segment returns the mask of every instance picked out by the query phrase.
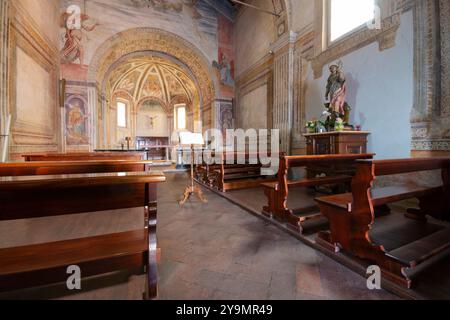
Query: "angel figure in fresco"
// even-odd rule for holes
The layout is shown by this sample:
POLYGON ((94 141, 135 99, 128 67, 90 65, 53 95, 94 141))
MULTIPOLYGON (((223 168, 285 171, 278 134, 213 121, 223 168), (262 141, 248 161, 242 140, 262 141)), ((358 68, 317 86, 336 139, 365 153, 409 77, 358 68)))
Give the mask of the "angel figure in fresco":
POLYGON ((343 70, 343 65, 341 61, 337 65, 333 65, 329 66, 330 75, 327 82, 326 92, 325 97, 326 101, 330 101, 326 105, 330 113, 334 113, 344 120, 344 123, 348 124, 350 113, 351 108, 346 101, 346 90, 347 92, 346 79, 345 74, 343 70))
POLYGON ((234 86, 235 82, 232 76, 231 67, 231 65, 226 56, 224 53, 222 53, 219 62, 215 61, 213 63, 213 67, 214 67, 219 70, 220 74, 220 79, 222 84, 228 86, 234 86))
POLYGON ((83 65, 84 61, 84 49, 82 43, 83 36, 83 32, 90 32, 94 30, 99 24, 92 21, 88 15, 84 14, 79 14, 79 24, 70 23, 72 22, 74 13, 65 12, 61 14, 60 24, 61 28, 65 29, 64 41, 64 45, 60 53, 62 59, 62 63, 73 63, 78 60, 80 65, 83 65))

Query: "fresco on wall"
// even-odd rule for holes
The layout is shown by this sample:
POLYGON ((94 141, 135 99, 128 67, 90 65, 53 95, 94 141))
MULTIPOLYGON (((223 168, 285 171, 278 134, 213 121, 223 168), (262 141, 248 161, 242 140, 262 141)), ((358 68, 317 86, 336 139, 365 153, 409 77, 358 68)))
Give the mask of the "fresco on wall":
POLYGON ((69 6, 61 13, 60 20, 60 26, 62 30, 61 35, 61 49, 60 53, 63 77, 75 80, 85 80, 87 71, 87 67, 85 64, 85 54, 84 41, 87 33, 94 31, 99 24, 95 20, 91 19, 89 15, 81 13, 80 7, 76 6, 69 6))
POLYGON ((219 15, 219 27, 218 31, 219 41, 218 53, 219 61, 214 61, 213 66, 217 71, 221 86, 221 94, 223 98, 233 98, 234 96, 235 75, 233 35, 234 34, 232 22, 227 19, 221 15, 219 15))
POLYGON ((233 105, 231 104, 225 103, 221 105, 220 112, 220 118, 221 130, 224 135, 226 134, 226 130, 233 129, 234 129, 233 105))
POLYGON ((66 115, 66 140, 67 145, 77 146, 82 145, 88 145, 89 143, 88 120, 86 98, 76 95, 67 94, 66 97, 65 111, 66 115))

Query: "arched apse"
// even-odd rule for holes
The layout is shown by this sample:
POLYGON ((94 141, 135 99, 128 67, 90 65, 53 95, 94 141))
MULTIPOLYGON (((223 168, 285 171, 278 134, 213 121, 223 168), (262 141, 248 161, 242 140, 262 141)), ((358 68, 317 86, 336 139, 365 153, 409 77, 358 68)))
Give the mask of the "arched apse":
MULTIPOLYGON (((105 80, 115 65, 127 57, 134 54, 151 53, 154 55, 161 55, 183 66, 192 76, 195 80, 199 93, 199 112, 194 115, 194 121, 203 123, 203 129, 209 128, 213 122, 212 119, 204 118, 202 112, 206 109, 210 109, 216 98, 217 93, 218 81, 216 74, 208 60, 199 49, 184 39, 172 33, 162 30, 154 28, 135 28, 117 34, 105 41, 96 51, 89 66, 88 75, 88 81, 92 83, 96 83, 99 99, 97 107, 98 116, 96 120, 100 122, 106 109, 106 89, 105 80)), ((105 145, 106 132, 99 131, 97 141, 99 145, 105 145)))

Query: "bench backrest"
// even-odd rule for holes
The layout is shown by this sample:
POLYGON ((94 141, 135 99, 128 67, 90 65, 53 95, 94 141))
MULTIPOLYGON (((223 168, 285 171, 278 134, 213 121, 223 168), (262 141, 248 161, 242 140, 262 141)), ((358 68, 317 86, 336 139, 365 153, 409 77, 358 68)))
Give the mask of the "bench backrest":
POLYGON ((388 175, 409 173, 412 172, 427 171, 450 168, 450 158, 412 158, 408 159, 384 160, 371 161, 367 160, 363 161, 358 161, 358 165, 364 165, 373 166, 374 174, 376 176, 384 176, 388 175))
MULTIPOLYGON (((375 218, 374 198, 373 184, 377 176, 384 176, 434 170, 441 170, 442 174, 443 182, 442 188, 425 188, 425 191, 438 192, 440 193, 441 200, 436 202, 447 202, 450 206, 450 158, 415 158, 409 159, 386 160, 370 161, 366 160, 357 162, 357 171, 352 183, 353 202, 352 205, 352 214, 357 215, 369 225, 374 224, 375 218)), ((388 192, 385 192, 375 200, 379 203, 383 203, 383 199, 387 200, 392 199, 396 200, 405 198, 406 196, 411 197, 418 196, 419 193, 409 192, 405 191, 405 197, 398 193, 398 190, 393 189, 388 192)), ((430 214, 436 213, 436 211, 440 211, 444 207, 440 207, 444 203, 439 203, 436 207, 432 208, 430 214)), ((424 194, 424 190, 420 190, 420 194, 424 194)))
POLYGON ((101 173, 58 175, 0 177, 0 221, 54 216, 129 208, 150 206, 149 199, 156 198, 149 193, 156 192, 156 183, 165 181, 164 174, 157 172, 134 172, 130 173, 101 173))
POLYGON ((116 152, 118 153, 110 152, 111 153, 103 152, 97 152, 93 153, 78 153, 56 154, 44 154, 26 155, 22 155, 26 162, 41 161, 79 161, 102 160, 141 160, 144 158, 144 154, 139 152, 116 152))
POLYGON ((372 159, 375 154, 341 154, 337 155, 320 155, 298 156, 287 156, 284 158, 287 168, 300 167, 304 167, 310 165, 328 164, 332 164, 350 162, 354 162, 361 159, 372 159))
POLYGON ((43 162, 8 163, 0 164, 0 177, 11 176, 47 175, 68 174, 97 173, 120 172, 137 172, 148 171, 149 167, 152 163, 151 161, 138 161, 116 160, 104 160, 100 161, 65 161, 43 162))
MULTIPOLYGON (((203 154, 203 159, 204 163, 210 162, 212 158, 216 160, 217 163, 213 163, 216 165, 237 164, 259 164, 261 163, 260 159, 265 157, 269 158, 273 155, 269 152, 265 153, 251 152, 234 152, 224 151, 222 152, 210 151, 203 154), (237 163, 241 161, 244 163, 237 163), (233 163, 227 163, 231 161, 233 163)), ((276 154, 277 158, 285 155, 285 153, 280 153, 276 154)))

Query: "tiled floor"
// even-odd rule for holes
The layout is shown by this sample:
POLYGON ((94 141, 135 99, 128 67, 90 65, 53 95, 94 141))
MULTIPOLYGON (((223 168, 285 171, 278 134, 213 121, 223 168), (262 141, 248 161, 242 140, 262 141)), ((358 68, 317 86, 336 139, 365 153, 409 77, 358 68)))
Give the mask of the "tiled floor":
MULTIPOLYGON (((181 209, 177 203, 187 182, 187 174, 167 174, 168 181, 159 190, 159 199, 158 238, 162 253, 159 269, 160 277, 159 283, 160 299, 362 299, 398 299, 386 291, 371 291, 366 288, 366 280, 302 243, 274 226, 263 221, 232 204, 225 199, 209 191, 204 191, 210 203, 203 204, 195 200, 188 203, 181 209)), ((141 275, 129 277, 126 272, 101 280, 97 279, 84 284, 85 292, 63 297, 67 299, 141 299, 145 277, 141 275), (102 282, 110 283, 107 287, 102 286, 102 282)), ((30 290, 16 294, 14 297, 48 298, 56 296, 57 289, 48 289, 42 290, 30 290)), ((123 217, 111 217, 108 223, 91 220, 88 228, 97 232, 106 225, 113 226, 123 222, 123 217)), ((53 224, 53 228, 61 228, 53 224)), ((7 227, 10 232, 15 231, 7 227)))

